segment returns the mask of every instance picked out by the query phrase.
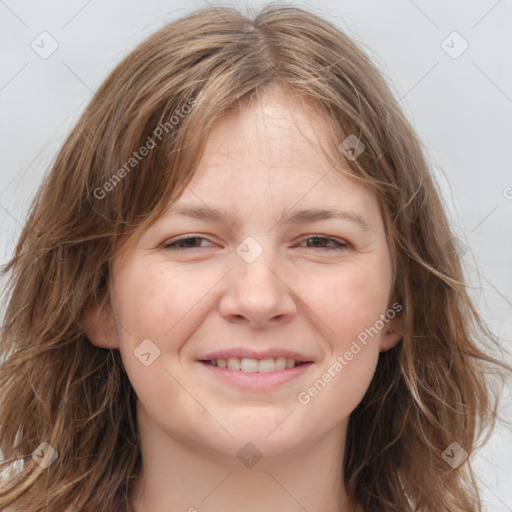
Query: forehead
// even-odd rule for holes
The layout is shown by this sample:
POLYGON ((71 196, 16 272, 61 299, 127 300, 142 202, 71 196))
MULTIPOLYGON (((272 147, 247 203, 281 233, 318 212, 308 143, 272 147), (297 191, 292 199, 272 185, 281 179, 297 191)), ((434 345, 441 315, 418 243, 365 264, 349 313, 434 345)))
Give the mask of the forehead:
POLYGON ((219 165, 224 166, 228 158, 231 162, 243 161, 246 165, 248 160, 271 169, 285 168, 303 163, 312 164, 318 163, 322 156, 319 145, 331 135, 330 125, 319 111, 297 98, 288 98, 278 93, 270 93, 251 103, 230 111, 215 122, 207 142, 206 149, 199 167, 205 166, 212 167, 219 165))
POLYGON ((206 208, 212 203, 250 205, 257 197, 261 206, 268 200, 278 208, 281 201, 283 209, 300 202, 300 207, 339 207, 341 202, 349 206, 358 205, 365 210, 374 209, 377 200, 370 190, 350 176, 352 172, 342 154, 335 154, 336 168, 326 156, 329 141, 333 141, 333 131, 324 115, 310 105, 299 100, 273 94, 265 96, 258 101, 229 112, 215 122, 209 136, 204 153, 189 185, 175 204, 205 202, 206 208))

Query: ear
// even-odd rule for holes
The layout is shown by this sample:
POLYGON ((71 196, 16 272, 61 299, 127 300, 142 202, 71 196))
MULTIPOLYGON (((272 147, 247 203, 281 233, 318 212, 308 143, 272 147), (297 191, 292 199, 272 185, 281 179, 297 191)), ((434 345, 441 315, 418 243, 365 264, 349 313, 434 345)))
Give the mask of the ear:
POLYGON ((388 320, 383 328, 379 348, 380 352, 389 350, 395 346, 400 341, 403 336, 403 331, 404 319, 402 313, 402 307, 400 301, 392 301, 391 304, 386 313, 386 317, 388 320))
POLYGON ((107 348, 112 349, 119 348, 119 342, 117 328, 115 319, 109 299, 105 305, 99 305, 95 299, 85 309, 81 322, 84 328, 89 341, 94 345, 101 348, 107 348))

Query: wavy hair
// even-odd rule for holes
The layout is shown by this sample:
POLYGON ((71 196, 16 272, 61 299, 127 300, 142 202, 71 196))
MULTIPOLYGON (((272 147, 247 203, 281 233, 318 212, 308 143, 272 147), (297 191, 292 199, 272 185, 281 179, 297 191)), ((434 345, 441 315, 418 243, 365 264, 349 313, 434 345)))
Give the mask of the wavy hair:
POLYGON ((349 420, 343 476, 352 509, 360 511, 427 512, 481 511, 471 457, 484 433, 495 424, 497 404, 490 376, 511 369, 492 354, 498 343, 472 303, 443 203, 419 139, 406 119, 384 77, 359 44, 327 19, 303 9, 273 4, 250 16, 228 7, 201 9, 170 23, 145 40, 117 65, 98 90, 64 143, 35 197, 12 257, 4 269, 6 307, 0 337, 0 448, 5 460, 0 467, 7 476, 0 491, 0 511, 17 503, 35 512, 69 510, 103 512, 127 509, 130 480, 140 473, 142 465, 136 419, 135 396, 118 351, 95 347, 88 339, 83 320, 87 305, 109 301, 109 270, 112 260, 182 192, 194 174, 213 123, 229 110, 243 107, 274 87, 304 102, 323 114, 329 134, 322 148, 336 172, 345 172, 377 194, 393 259, 394 289, 403 306, 404 332, 399 344, 381 355, 371 386, 349 420), (455 441, 470 454, 469 461, 453 470, 442 457, 443 451, 455 441), (345 161, 338 147, 352 133, 364 143, 365 149, 357 160, 345 161), (45 469, 31 456, 44 441, 58 452, 57 461, 45 469))

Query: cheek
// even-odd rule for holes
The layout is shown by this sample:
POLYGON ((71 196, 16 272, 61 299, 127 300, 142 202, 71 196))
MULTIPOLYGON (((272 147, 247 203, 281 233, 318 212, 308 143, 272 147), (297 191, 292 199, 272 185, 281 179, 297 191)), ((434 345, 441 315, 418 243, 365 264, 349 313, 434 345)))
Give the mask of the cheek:
POLYGON ((117 273, 115 282, 112 287, 112 302, 116 317, 117 330, 119 339, 119 348, 125 369, 135 388, 139 379, 143 377, 144 381, 143 385, 148 386, 148 380, 156 379, 159 373, 157 369, 161 366, 163 353, 171 348, 173 338, 171 334, 173 326, 178 322, 185 304, 176 294, 176 289, 170 286, 169 283, 178 283, 169 279, 159 269, 141 265, 125 265, 121 271, 117 273))
POLYGON ((202 322, 208 309, 212 307, 210 298, 207 292, 214 287, 220 278, 217 272, 183 272, 182 268, 165 264, 145 265, 140 261, 139 264, 125 265, 121 271, 116 274, 116 280, 113 286, 112 301, 116 315, 119 338, 119 348, 125 369, 137 393, 141 399, 153 400, 151 390, 164 389, 176 383, 168 372, 175 374, 177 366, 187 356, 182 350, 189 338, 202 322), (148 352, 149 356, 139 357, 148 352))
POLYGON ((382 330, 381 315, 386 314, 387 302, 391 282, 390 271, 386 266, 386 262, 369 264, 369 259, 366 265, 352 266, 323 281, 323 293, 317 293, 317 307, 324 325, 329 328, 323 328, 330 346, 329 352, 310 383, 297 398, 299 403, 308 410, 308 417, 332 426, 350 415, 363 398, 373 377, 379 357, 379 343, 382 330))
POLYGON ((207 283, 204 275, 187 273, 185 278, 183 271, 159 265, 138 265, 126 266, 118 277, 114 290, 114 307, 118 314, 118 321, 125 327, 124 334, 129 333, 133 341, 148 338, 167 343, 171 342, 173 338, 171 334, 185 316, 192 314, 207 289, 207 283))
POLYGON ((125 371, 138 398, 150 417, 158 418, 167 407, 169 402, 174 403, 173 407, 190 407, 189 402, 182 405, 181 401, 186 401, 188 395, 184 394, 176 380, 181 381, 181 376, 176 375, 172 364, 179 355, 181 339, 194 304, 195 297, 186 291, 195 288, 191 282, 185 283, 180 280, 179 271, 141 265, 124 266, 122 273, 118 273, 113 292, 113 302, 116 313, 119 338, 119 349, 125 371))
MULTIPOLYGON (((341 269, 322 280, 322 285, 315 288, 315 295, 311 299, 310 306, 322 321, 324 325, 322 332, 326 336, 335 352, 346 350, 351 341, 357 338, 359 334, 365 332, 376 324, 381 315, 385 314, 391 285, 389 271, 384 264, 366 264, 354 265, 341 269)), ((378 322, 378 326, 382 327, 382 322, 378 322)))

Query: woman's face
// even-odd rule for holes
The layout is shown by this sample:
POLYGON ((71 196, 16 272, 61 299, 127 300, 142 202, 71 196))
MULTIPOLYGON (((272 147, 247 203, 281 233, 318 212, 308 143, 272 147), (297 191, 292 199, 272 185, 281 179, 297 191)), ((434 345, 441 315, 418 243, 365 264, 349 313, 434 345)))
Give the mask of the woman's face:
POLYGON ((140 236, 133 248, 113 262, 111 277, 111 317, 116 319, 115 328, 106 326, 99 346, 118 347, 128 376, 138 397, 138 419, 150 429, 224 461, 257 449, 268 459, 292 450, 303 451, 333 432, 343 435, 349 415, 362 399, 373 376, 380 351, 391 347, 399 337, 394 320, 388 321, 391 304, 391 260, 376 196, 353 180, 334 171, 313 143, 326 129, 318 115, 279 97, 268 97, 266 103, 230 113, 216 123, 205 152, 191 183, 170 210, 140 236), (195 215, 177 214, 177 210, 195 211, 195 215), (333 210, 340 212, 337 216, 325 212, 333 210), (394 325, 395 333, 385 334, 394 325))

